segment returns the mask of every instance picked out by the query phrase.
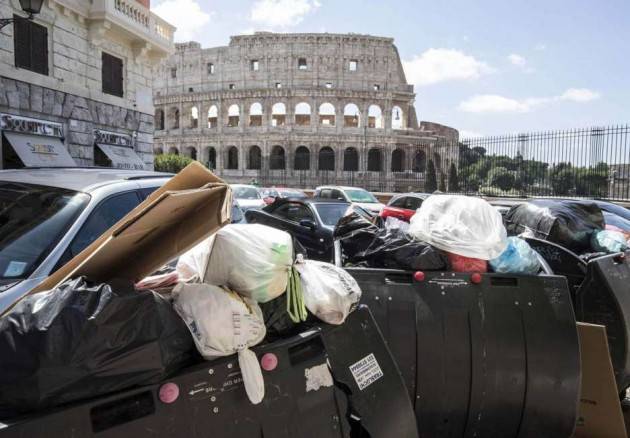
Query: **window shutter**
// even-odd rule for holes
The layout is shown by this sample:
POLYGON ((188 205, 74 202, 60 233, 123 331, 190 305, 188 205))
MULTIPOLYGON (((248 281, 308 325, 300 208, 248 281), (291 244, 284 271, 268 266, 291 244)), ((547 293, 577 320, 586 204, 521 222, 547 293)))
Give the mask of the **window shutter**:
POLYGON ((13 22, 14 28, 14 45, 15 63, 16 67, 20 68, 31 69, 31 38, 29 26, 29 23, 16 16, 14 16, 15 21, 13 22))
POLYGON ((117 58, 113 57, 112 68, 112 76, 113 94, 120 97, 123 97, 123 64, 122 59, 117 58))
POLYGON ((48 41, 47 28, 30 22, 31 34, 30 32, 31 42, 31 66, 32 70, 45 75, 49 75, 48 66, 48 41))
POLYGON ((105 93, 110 93, 112 88, 111 83, 111 64, 110 57, 107 53, 102 53, 102 91, 105 93))

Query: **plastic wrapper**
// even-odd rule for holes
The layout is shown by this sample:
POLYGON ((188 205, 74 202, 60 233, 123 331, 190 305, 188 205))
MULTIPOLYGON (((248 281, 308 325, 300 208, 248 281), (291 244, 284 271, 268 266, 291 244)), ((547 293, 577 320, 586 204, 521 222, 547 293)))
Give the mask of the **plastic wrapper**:
POLYGON ((518 237, 508 237, 508 245, 505 251, 497 258, 490 260, 489 264, 493 271, 499 273, 532 274, 536 274, 540 271, 541 267, 537 254, 526 241, 518 237))
POLYGON ((586 201, 558 200, 536 200, 513 207, 506 215, 505 219, 507 228, 510 235, 518 235, 524 232, 528 232, 534 237, 553 242, 579 254, 590 251, 591 247, 591 239, 594 233, 604 229, 604 217, 600 208, 594 203, 586 201))
POLYGON ((349 265, 381 268, 411 270, 446 270, 448 266, 448 260, 442 252, 423 242, 413 240, 407 233, 398 228, 381 228, 355 213, 351 213, 340 220, 335 230, 335 236, 340 242, 345 263, 349 265))
POLYGON ((354 278, 344 270, 331 264, 312 260, 299 260, 295 266, 300 275, 304 300, 308 311, 324 322, 331 324, 338 325, 343 323, 351 311, 355 309, 361 297, 361 290, 354 278))
POLYGON ((501 214, 485 200, 478 198, 455 195, 435 195, 427 198, 411 219, 410 223, 409 234, 419 240, 451 253, 466 257, 484 260, 489 260, 498 256, 505 250, 507 243, 507 236, 501 214))
POLYGON ((113 281, 108 284, 90 284, 82 278, 66 281, 54 290, 27 296, 0 319, 0 418, 94 397, 139 385, 157 383, 198 357, 190 333, 167 299, 150 291, 135 291, 132 284, 113 281))
POLYGON ((206 271, 211 252, 214 242, 215 235, 213 235, 200 242, 192 248, 180 256, 177 262, 176 269, 177 272, 181 281, 190 282, 201 282, 205 276, 206 271))
POLYGON ((474 258, 467 257, 452 253, 447 253, 448 259, 449 259, 450 269, 454 272, 477 272, 482 273, 487 272, 488 268, 488 262, 485 260, 474 258))
POLYGON ((175 309, 184 321, 192 334, 199 353, 208 360, 237 353, 241 372, 246 392, 251 402, 258 405, 264 397, 264 381, 257 357, 249 348, 259 343, 264 339, 266 331, 262 311, 256 302, 231 291, 219 287, 206 284, 180 284, 173 291, 175 309))
POLYGON ((385 221, 385 227, 390 230, 401 230, 399 231, 407 232, 409 228, 409 222, 403 221, 395 217, 389 216, 388 216, 385 221))
POLYGON ((592 248, 594 251, 611 253, 618 252, 623 252, 628 250, 628 243, 624 234, 620 232, 607 230, 602 230, 592 235, 592 248))

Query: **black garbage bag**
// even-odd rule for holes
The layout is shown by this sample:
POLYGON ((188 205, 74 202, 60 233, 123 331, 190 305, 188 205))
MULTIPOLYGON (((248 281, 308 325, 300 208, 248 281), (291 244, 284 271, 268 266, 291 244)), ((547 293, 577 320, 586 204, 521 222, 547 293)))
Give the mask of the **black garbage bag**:
POLYGON ((448 259, 443 252, 426 243, 415 240, 402 230, 398 229, 389 229, 375 225, 361 217, 354 212, 340 219, 335 229, 334 235, 340 242, 345 264, 357 266, 410 270, 448 270, 448 259))
POLYGON ((527 231, 532 232, 534 237, 556 243, 579 254, 591 251, 591 238, 593 234, 603 229, 605 225, 603 213, 599 207, 594 203, 586 201, 562 200, 536 200, 512 207, 505 217, 505 224, 509 235, 517 235, 527 231))
POLYGON ((97 396, 138 385, 156 383, 198 357, 190 332, 167 299, 151 291, 135 292, 132 284, 114 281, 109 284, 91 284, 82 277, 64 283, 56 289, 26 297, 0 319, 0 418, 5 418, 70 402, 97 396))

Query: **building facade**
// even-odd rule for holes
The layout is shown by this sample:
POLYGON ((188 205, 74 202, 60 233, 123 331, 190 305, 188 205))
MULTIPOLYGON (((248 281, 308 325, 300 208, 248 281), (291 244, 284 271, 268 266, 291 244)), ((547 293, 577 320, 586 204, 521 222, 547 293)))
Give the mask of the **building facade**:
POLYGON ((446 126, 418 121, 413 104, 415 97, 413 86, 408 84, 393 39, 355 34, 284 34, 259 32, 252 35, 233 36, 228 46, 204 49, 196 42, 176 44, 176 53, 159 65, 154 83, 155 121, 155 153, 175 153, 190 156, 208 165, 229 182, 248 182, 254 180, 267 184, 311 187, 323 183, 363 185, 373 190, 394 190, 421 189, 427 164, 430 160, 435 163, 439 173, 447 174, 450 164, 456 161, 458 132, 446 126))
MULTIPOLYGON (((148 0, 48 0, 32 22, 18 19, 0 32, 0 134, 2 138, 0 168, 12 168, 26 166, 82 166, 101 165, 124 168, 153 168, 154 108, 152 98, 152 68, 162 60, 174 52, 174 27, 150 12, 148 0)), ((0 0, 0 17, 24 17, 18 0, 0 0)))

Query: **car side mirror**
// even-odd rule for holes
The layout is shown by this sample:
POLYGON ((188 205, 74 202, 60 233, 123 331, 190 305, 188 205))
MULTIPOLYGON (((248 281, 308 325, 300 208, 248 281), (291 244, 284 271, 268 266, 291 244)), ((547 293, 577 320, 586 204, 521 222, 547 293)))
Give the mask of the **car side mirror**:
POLYGON ((308 228, 311 230, 313 230, 317 227, 316 226, 315 222, 309 219, 302 219, 301 221, 300 219, 299 225, 303 227, 308 228))

